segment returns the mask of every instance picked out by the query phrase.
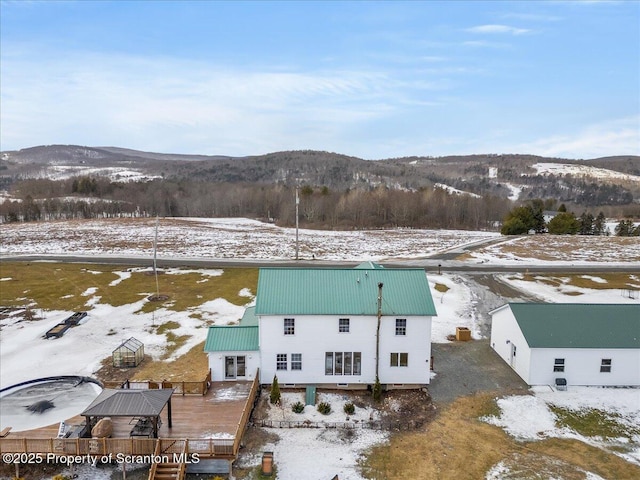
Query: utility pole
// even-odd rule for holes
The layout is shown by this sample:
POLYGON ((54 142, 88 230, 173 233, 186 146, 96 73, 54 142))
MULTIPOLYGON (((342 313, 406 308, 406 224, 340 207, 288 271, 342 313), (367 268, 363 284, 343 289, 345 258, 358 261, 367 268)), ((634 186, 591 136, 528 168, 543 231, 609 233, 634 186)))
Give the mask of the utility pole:
POLYGON ((295 210, 296 237, 295 244, 295 260, 299 260, 299 187, 296 187, 295 210))
POLYGON ((159 218, 157 215, 156 222, 155 231, 154 244, 154 248, 153 267, 155 278, 156 284, 157 296, 159 299, 159 287, 157 269, 157 244, 158 234, 159 218))

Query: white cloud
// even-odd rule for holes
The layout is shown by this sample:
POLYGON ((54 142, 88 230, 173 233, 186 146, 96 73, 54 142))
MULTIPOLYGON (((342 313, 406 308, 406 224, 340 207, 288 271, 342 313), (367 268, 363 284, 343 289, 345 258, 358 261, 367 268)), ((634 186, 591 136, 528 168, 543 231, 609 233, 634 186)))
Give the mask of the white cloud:
POLYGON ((501 34, 520 35, 533 32, 532 30, 497 24, 489 24, 472 27, 467 29, 467 31, 472 33, 487 34, 501 34))
POLYGON ((511 151, 523 152, 545 156, 568 158, 582 158, 587 159, 613 155, 614 153, 620 155, 640 155, 640 116, 633 116, 591 125, 572 135, 556 135, 540 139, 534 142, 518 145, 511 151))

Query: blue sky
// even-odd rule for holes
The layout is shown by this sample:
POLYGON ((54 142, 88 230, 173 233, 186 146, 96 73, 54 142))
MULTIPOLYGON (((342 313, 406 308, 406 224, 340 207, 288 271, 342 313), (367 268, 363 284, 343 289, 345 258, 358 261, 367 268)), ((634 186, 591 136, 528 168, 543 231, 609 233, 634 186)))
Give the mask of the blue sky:
POLYGON ((0 1, 0 149, 10 150, 45 144, 109 145, 159 152, 217 154, 239 156, 298 149, 327 150, 370 159, 406 156, 487 153, 523 153, 574 158, 640 153, 640 1, 583 1, 273 2, 182 2, 0 1))

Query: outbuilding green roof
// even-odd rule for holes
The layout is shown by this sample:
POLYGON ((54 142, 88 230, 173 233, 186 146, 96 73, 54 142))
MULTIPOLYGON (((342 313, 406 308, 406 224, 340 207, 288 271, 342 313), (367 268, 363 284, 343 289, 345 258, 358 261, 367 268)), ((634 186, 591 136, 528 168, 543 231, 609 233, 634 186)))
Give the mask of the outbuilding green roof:
POLYGON ((238 325, 236 326, 210 326, 204 348, 204 352, 244 351, 259 351, 259 326, 246 326, 238 325))
POLYGON ((378 284, 382 283, 382 315, 397 315, 436 316, 436 312, 424 269, 396 269, 374 268, 338 269, 308 268, 261 268, 259 274, 257 292, 256 315, 377 315, 378 284))
POLYGON ((628 304, 556 304, 534 303, 510 303, 509 306, 530 348, 640 348, 640 305, 628 304))

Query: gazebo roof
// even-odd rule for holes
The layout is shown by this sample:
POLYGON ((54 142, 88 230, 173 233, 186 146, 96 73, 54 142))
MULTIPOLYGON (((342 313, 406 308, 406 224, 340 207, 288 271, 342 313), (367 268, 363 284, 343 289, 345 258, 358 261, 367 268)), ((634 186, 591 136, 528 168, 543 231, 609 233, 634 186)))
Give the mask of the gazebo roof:
POLYGON ((83 416, 106 417, 129 416, 147 417, 158 416, 169 401, 174 390, 170 389, 144 390, 112 389, 104 389, 100 394, 81 414, 83 416))

